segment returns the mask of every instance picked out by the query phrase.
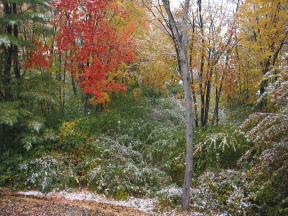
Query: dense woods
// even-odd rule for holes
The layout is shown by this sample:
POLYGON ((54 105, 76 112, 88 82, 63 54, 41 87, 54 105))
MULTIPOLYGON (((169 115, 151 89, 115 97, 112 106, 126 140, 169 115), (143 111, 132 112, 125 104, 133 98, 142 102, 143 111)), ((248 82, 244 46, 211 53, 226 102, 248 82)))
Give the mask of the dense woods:
MULTIPOLYGON (((51 192, 65 194, 72 191, 76 194, 84 190, 88 193, 105 195, 107 199, 124 200, 138 199, 150 206, 140 208, 144 213, 165 215, 170 211, 185 211, 197 215, 288 215, 288 25, 288 0, 163 0, 159 1, 143 0, 1 0, 0 8, 0 190, 29 191, 51 192)), ((8 210, 1 207, 0 212, 8 210)))

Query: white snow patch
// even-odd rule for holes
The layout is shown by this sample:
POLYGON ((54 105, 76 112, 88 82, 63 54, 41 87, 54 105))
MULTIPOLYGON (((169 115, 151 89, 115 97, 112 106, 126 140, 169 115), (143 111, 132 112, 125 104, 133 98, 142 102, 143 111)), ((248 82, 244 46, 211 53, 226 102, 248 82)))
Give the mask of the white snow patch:
POLYGON ((20 192, 22 191, 18 192, 18 194, 26 196, 32 196, 39 197, 43 197, 46 195, 42 193, 37 191, 32 191, 20 192))
POLYGON ((124 207, 133 208, 143 212, 150 213, 155 209, 156 200, 154 199, 148 199, 130 198, 129 200, 123 201, 119 201, 111 199, 106 198, 105 196, 92 193, 87 191, 71 192, 64 191, 56 192, 51 192, 47 194, 44 194, 40 192, 34 191, 27 191, 25 192, 18 192, 18 194, 27 196, 44 197, 59 197, 64 198, 70 200, 93 201, 98 203, 124 207))

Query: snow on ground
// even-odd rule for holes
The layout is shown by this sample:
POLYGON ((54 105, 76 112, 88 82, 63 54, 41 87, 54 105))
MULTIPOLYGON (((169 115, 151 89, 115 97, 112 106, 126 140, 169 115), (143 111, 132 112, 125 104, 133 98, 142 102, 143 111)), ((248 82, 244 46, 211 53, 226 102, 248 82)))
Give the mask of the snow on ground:
POLYGON ((131 198, 128 200, 123 201, 119 201, 111 199, 106 198, 105 196, 92 193, 87 191, 71 192, 64 191, 56 192, 51 192, 47 194, 42 193, 37 191, 20 191, 22 192, 18 192, 18 194, 26 196, 45 197, 53 197, 64 198, 69 200, 86 201, 93 201, 98 203, 112 205, 124 207, 133 208, 143 212, 150 213, 155 209, 156 201, 157 200, 151 199, 147 199, 131 198))

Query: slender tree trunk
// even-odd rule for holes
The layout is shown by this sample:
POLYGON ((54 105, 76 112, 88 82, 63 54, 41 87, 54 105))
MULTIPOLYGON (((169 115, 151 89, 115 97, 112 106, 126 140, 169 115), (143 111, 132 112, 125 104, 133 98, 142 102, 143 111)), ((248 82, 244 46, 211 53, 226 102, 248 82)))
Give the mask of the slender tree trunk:
POLYGON ((192 96, 194 107, 195 125, 197 127, 199 127, 198 109, 197 104, 196 92, 195 91, 193 72, 190 73, 192 73, 191 76, 191 84, 192 96))
POLYGON ((202 126, 203 126, 207 125, 208 121, 210 107, 210 103, 211 87, 211 83, 213 71, 213 64, 211 58, 211 51, 209 51, 208 60, 208 70, 206 75, 205 88, 204 86, 205 92, 205 96, 204 94, 205 99, 204 113, 202 126))
POLYGON ((212 122, 212 126, 213 124, 214 126, 215 122, 218 127, 219 119, 219 108, 220 98, 221 90, 217 88, 216 87, 215 103, 213 117, 212 122))
POLYGON ((199 80, 200 100, 200 118, 201 126, 202 128, 205 124, 205 91, 203 83, 203 79, 205 60, 204 55, 205 51, 205 47, 204 28, 204 24, 202 14, 202 0, 197 0, 199 16, 200 27, 201 37, 201 58, 200 63, 199 80))
MULTIPOLYGON (((12 95, 11 88, 12 82, 11 84, 12 78, 11 74, 13 55, 13 45, 9 45, 8 47, 3 46, 4 48, 4 68, 3 75, 4 75, 3 79, 4 99, 7 101, 12 99, 12 95)), ((10 4, 6 1, 4 1, 4 13, 7 15, 12 15, 12 9, 10 4)), ((6 27, 6 32, 7 34, 12 36, 13 32, 13 26, 10 24, 9 23, 6 27)))
POLYGON ((7 47, 9 48, 5 48, 5 64, 3 73, 4 75, 3 81, 4 91, 4 96, 6 101, 10 100, 12 99, 11 84, 12 79, 11 75, 12 61, 13 54, 12 47, 7 47))
POLYGON ((209 116, 210 104, 211 88, 211 82, 210 79, 207 83, 206 95, 205 104, 204 121, 204 125, 207 125, 209 116))
POLYGON ((190 74, 191 84, 192 96, 194 108, 195 126, 198 127, 199 125, 198 113, 197 100, 195 89, 194 77, 193 70, 193 52, 194 42, 195 24, 195 20, 193 16, 192 33, 192 37, 191 41, 192 41, 190 49, 190 57, 189 66, 190 74))
POLYGON ((71 73, 71 83, 73 90, 74 96, 77 96, 77 91, 76 84, 74 76, 75 75, 71 73))
MULTIPOLYGON (((21 79, 20 78, 20 68, 18 54, 18 47, 17 45, 13 45, 13 61, 14 73, 17 80, 21 79)), ((18 39, 18 34, 19 30, 18 29, 18 25, 16 24, 14 24, 13 29, 13 33, 15 38, 18 39)), ((13 15, 17 14, 17 6, 14 2, 12 5, 13 13, 13 15)))
POLYGON ((185 52, 182 51, 180 57, 181 55, 181 66, 183 74, 183 88, 185 97, 186 105, 186 150, 185 167, 185 171, 183 187, 182 202, 182 208, 184 209, 188 209, 189 205, 190 189, 192 180, 193 162, 193 126, 194 118, 193 120, 192 102, 192 98, 190 85, 189 72, 187 58, 187 56, 185 61, 185 52))
POLYGON ((218 78, 216 75, 216 80, 215 99, 215 104, 213 117, 212 121, 212 125, 214 125, 216 120, 216 124, 218 127, 219 119, 219 105, 221 96, 224 83, 225 76, 229 66, 229 54, 227 53, 225 61, 225 68, 223 72, 222 70, 222 74, 221 77, 219 81, 219 89, 217 86, 218 78))
POLYGON ((192 107, 192 99, 190 83, 189 66, 187 49, 188 45, 187 30, 188 32, 188 15, 190 3, 190 0, 185 0, 182 20, 182 22, 178 25, 171 11, 170 4, 170 0, 162 0, 164 7, 168 17, 169 22, 169 26, 176 42, 180 59, 179 59, 181 71, 183 82, 183 88, 185 97, 186 107, 186 146, 185 169, 184 180, 183 184, 182 205, 182 209, 187 210, 189 206, 190 194, 190 190, 192 179, 193 155, 193 125, 194 119, 192 107))

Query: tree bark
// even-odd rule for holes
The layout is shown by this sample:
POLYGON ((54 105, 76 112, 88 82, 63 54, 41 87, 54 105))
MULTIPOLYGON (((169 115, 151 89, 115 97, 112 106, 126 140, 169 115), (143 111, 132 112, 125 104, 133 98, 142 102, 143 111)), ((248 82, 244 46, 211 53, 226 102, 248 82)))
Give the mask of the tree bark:
MULTIPOLYGON (((11 85, 12 78, 11 74, 13 55, 13 45, 9 45, 8 47, 3 46, 4 48, 4 56, 5 54, 4 61, 4 65, 3 70, 4 68, 3 75, 4 75, 3 79, 4 99, 5 100, 7 101, 12 99, 11 85)), ((4 13, 9 16, 10 15, 12 15, 12 8, 10 4, 6 1, 5 1, 3 5, 4 5, 4 13)), ((8 35, 12 35, 13 33, 13 26, 10 24, 9 23, 6 27, 6 32, 8 35)))
POLYGON ((168 17, 169 23, 169 27, 173 34, 177 45, 179 56, 179 60, 180 66, 183 82, 183 87, 186 105, 186 146, 185 169, 184 180, 183 184, 182 203, 182 209, 187 210, 189 206, 190 194, 190 189, 192 181, 193 154, 193 125, 194 119, 192 107, 192 95, 191 93, 190 82, 189 65, 187 49, 188 45, 187 30, 188 32, 188 13, 190 4, 190 0, 185 0, 184 5, 184 10, 181 24, 179 25, 177 24, 171 11, 170 4, 169 0, 162 0, 164 7, 168 17))
POLYGON ((199 126, 198 111, 197 99, 195 89, 194 77, 193 70, 193 52, 194 42, 195 24, 195 19, 193 15, 192 33, 192 37, 191 42, 192 40, 190 47, 190 52, 189 50, 190 55, 189 68, 190 72, 190 76, 192 95, 193 102, 194 108, 194 114, 195 126, 197 127, 199 126))

